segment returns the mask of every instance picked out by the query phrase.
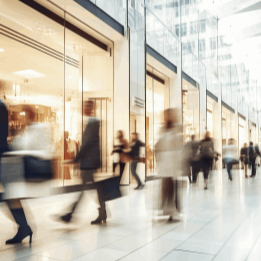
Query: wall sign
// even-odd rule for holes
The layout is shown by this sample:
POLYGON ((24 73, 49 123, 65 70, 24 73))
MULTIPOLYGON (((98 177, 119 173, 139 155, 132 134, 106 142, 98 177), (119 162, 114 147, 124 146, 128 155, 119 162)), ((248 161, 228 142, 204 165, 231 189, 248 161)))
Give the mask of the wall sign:
POLYGON ((134 96, 133 98, 132 96, 132 105, 137 107, 144 108, 145 108, 145 100, 139 98, 134 96))

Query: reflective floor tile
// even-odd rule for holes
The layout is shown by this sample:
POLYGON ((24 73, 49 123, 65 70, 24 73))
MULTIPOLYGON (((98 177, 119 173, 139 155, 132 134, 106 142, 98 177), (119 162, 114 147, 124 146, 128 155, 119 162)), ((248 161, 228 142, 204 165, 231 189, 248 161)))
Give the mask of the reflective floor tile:
MULTIPOLYGON (((175 261, 173 260, 182 261, 208 261, 212 260, 213 256, 211 255, 207 255, 195 253, 179 251, 176 251, 174 250, 162 259, 160 260, 165 261, 175 261)), ((224 260, 226 260, 225 258, 224 260)))
POLYGON ((101 248, 89 254, 83 256, 74 260, 75 261, 87 261, 91 260, 100 261, 111 261, 118 260, 123 257, 127 255, 128 253, 123 251, 111 249, 105 248, 101 248))
POLYGON ((119 260, 126 261, 135 261, 142 260, 157 261, 162 259, 162 258, 167 254, 163 252, 159 252, 154 250, 149 249, 146 247, 144 247, 132 253, 121 259, 119 260))
POLYGON ((209 240, 190 239, 189 239, 181 245, 176 248, 176 249, 181 250, 195 252, 201 253, 214 255, 220 250, 223 245, 222 243, 210 241, 211 240, 209 240))

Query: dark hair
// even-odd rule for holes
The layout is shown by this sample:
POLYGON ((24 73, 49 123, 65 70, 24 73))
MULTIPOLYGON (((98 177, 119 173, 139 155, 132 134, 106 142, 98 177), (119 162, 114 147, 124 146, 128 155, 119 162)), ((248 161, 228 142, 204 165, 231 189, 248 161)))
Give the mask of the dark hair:
POLYGON ((250 142, 250 146, 253 146, 253 142, 250 142))
POLYGON ((86 100, 88 101, 84 101, 83 106, 83 111, 84 115, 88 115, 89 117, 90 113, 92 113, 94 109, 94 101, 92 100, 86 100))

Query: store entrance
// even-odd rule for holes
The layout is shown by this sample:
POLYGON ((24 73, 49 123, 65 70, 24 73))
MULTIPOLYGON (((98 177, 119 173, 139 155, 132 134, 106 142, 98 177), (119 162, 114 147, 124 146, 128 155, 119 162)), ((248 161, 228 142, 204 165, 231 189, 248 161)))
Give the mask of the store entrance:
MULTIPOLYGON (((34 121, 46 124, 51 130, 52 135, 51 139, 52 151, 56 162, 55 177, 59 186, 82 184, 80 172, 76 167, 63 164, 63 160, 69 160, 74 159, 81 146, 86 122, 83 115, 83 102, 87 100, 93 100, 95 105, 95 116, 100 120, 101 166, 100 172, 112 172, 112 162, 114 158, 110 156, 113 146, 113 42, 104 37, 69 14, 62 11, 48 2, 48 7, 52 13, 64 20, 62 24, 39 12, 21 1, 8 1, 0 0, 1 11, 0 18, 1 22, 0 27, 0 47, 2 51, 0 55, 0 99, 4 101, 9 110, 9 137, 7 141, 11 142, 15 135, 26 127, 26 113, 28 107, 36 114, 34 121), (74 26, 66 28, 67 22, 74 26), (15 21, 12 17, 16 17, 15 21)), ((43 5, 47 3, 42 1, 43 5)))
POLYGON ((146 160, 146 164, 147 172, 146 173, 147 177, 157 176, 157 165, 156 161, 154 148, 159 139, 162 129, 164 125, 164 110, 168 109, 170 105, 169 88, 169 78, 156 70, 152 66, 147 65, 146 84, 146 154, 147 156, 146 160))
POLYGON ((199 138, 199 89, 189 81, 184 78, 182 78, 182 87, 183 109, 183 133, 184 133, 183 137, 184 143, 190 141, 192 135, 195 135, 195 139, 198 140, 199 138))

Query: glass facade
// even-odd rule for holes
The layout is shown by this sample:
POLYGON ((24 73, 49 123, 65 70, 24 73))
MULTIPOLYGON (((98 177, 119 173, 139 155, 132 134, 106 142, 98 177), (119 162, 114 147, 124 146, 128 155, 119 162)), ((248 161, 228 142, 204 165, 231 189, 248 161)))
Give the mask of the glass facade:
MULTIPOLYGON (((52 131, 53 151, 56 161, 56 178, 59 185, 69 185, 81 183, 79 173, 69 166, 60 165, 61 160, 66 160, 74 158, 82 143, 82 136, 86 122, 83 116, 83 100, 93 100, 96 107, 95 116, 100 119, 101 160, 102 166, 100 172, 110 172, 112 168, 112 160, 110 155, 113 145, 113 59, 107 51, 103 50, 86 39, 91 30, 74 18, 52 5, 49 6, 53 16, 62 20, 65 26, 58 23, 56 19, 51 19, 42 13, 21 2, 13 0, 9 1, 0 1, 1 9, 6 15, 0 14, 1 46, 4 50, 4 58, 0 62, 0 93, 8 107, 9 113, 9 143, 17 133, 22 133, 26 126, 25 120, 26 116, 25 108, 29 107, 37 114, 35 121, 49 125, 52 131)), ((93 30, 93 36, 98 35, 93 30)))
MULTIPOLYGON (((87 121, 83 115, 83 101, 92 100, 95 106, 95 117, 100 119, 101 172, 107 173, 112 171, 113 160, 111 153, 114 142, 114 98, 121 95, 114 91, 115 79, 115 46, 117 39, 128 39, 129 65, 129 85, 121 88, 129 88, 129 136, 133 132, 139 133, 140 140, 146 143, 146 148, 142 149, 141 156, 146 156, 148 164, 139 164, 138 171, 143 181, 146 176, 156 175, 156 165, 154 155, 154 146, 158 139, 163 122, 163 110, 172 107, 179 107, 182 118, 185 143, 193 133, 199 139, 203 138, 206 131, 210 131, 218 149, 231 137, 235 138, 240 145, 251 140, 257 143, 260 136, 258 117, 260 85, 245 65, 232 59, 233 47, 230 40, 222 34, 223 26, 214 16, 200 6, 200 1, 174 0, 117 0, 111 1, 87 0, 125 28, 130 33, 118 36, 113 40, 98 33, 97 28, 93 28, 70 13, 72 9, 60 0, 55 5, 47 1, 37 0, 33 1, 50 11, 44 12, 23 2, 12 0, 8 1, 0 0, 1 9, 0 18, 0 49, 5 51, 0 53, 0 95, 9 108, 9 143, 14 136, 25 128, 25 106, 32 107, 37 116, 37 121, 47 123, 52 130, 53 148, 56 161, 56 180, 61 185, 77 184, 81 182, 77 171, 69 166, 61 166, 60 161, 74 158, 81 145, 83 132, 87 121), (175 68, 175 76, 170 77, 169 68, 160 69, 147 61, 147 49, 149 45, 159 56, 158 64, 165 60, 175 68), (235 114, 228 112, 225 107, 235 108, 235 114), (237 124, 237 111, 242 116, 237 124), (238 124, 238 133, 233 127, 238 124), (221 107, 222 102, 228 106, 221 107)), ((72 6, 79 7, 76 1, 71 1, 72 6)))

